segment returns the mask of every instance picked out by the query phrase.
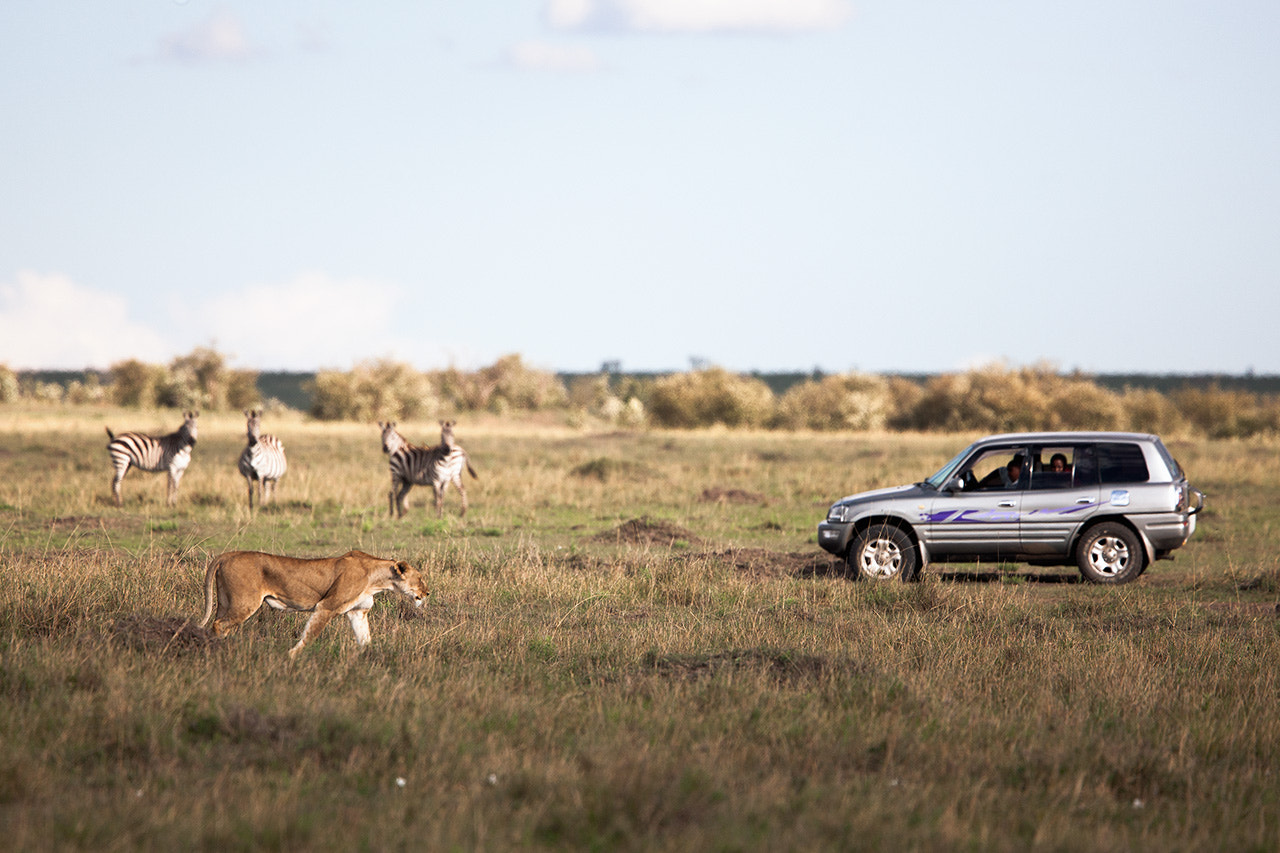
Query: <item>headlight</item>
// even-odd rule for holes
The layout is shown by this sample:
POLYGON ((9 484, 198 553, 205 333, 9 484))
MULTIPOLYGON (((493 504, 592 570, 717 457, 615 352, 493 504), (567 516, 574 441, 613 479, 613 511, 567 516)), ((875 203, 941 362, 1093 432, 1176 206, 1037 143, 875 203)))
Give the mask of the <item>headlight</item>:
POLYGON ((827 517, 828 522, 842 522, 845 520, 844 515, 844 506, 837 504, 830 507, 827 517))

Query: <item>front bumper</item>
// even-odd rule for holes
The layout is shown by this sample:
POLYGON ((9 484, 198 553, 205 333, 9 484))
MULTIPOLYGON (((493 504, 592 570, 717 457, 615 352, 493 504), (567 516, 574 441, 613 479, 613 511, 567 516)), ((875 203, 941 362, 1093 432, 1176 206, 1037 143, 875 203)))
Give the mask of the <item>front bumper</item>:
POLYGON ((839 557, 844 557, 852 534, 853 524, 849 522, 837 522, 823 521, 818 526, 818 544, 825 550, 839 557))

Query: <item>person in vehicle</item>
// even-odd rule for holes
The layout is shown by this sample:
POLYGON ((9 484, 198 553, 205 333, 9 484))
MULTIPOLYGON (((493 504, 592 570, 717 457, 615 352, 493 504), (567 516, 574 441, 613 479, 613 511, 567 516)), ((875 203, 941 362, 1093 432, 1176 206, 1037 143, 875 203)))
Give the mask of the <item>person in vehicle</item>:
POLYGON ((996 468, 984 477, 979 484, 979 488, 988 489, 1004 488, 1008 489, 1015 488, 1021 476, 1023 465, 1023 459, 1021 455, 1016 455, 1003 467, 996 468))
POLYGON ((1069 467, 1065 455, 1061 453, 1056 453, 1052 455, 1050 462, 1050 470, 1055 473, 1069 473, 1069 467))

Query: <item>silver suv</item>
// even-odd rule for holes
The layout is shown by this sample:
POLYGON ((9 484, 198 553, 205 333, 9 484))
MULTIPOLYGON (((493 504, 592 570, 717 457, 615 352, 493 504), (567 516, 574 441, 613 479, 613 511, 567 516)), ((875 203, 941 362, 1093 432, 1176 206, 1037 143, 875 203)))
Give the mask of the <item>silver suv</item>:
POLYGON ((1113 432, 1048 432, 995 435, 976 441, 923 482, 853 495, 834 503, 817 531, 820 547, 844 559, 859 578, 915 580, 927 562, 987 561, 1077 566, 1087 581, 1120 585, 1139 577, 1151 561, 1166 558, 1192 536, 1205 495, 1190 485, 1177 462, 1156 435, 1113 432))

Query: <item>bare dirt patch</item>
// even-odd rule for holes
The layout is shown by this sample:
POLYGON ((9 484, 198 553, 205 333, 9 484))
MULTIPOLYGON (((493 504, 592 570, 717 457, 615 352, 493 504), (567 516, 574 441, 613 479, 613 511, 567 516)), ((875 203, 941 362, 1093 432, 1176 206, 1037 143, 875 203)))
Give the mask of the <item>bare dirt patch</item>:
POLYGON ((689 530, 664 520, 641 517, 623 523, 613 530, 600 533, 594 539, 599 542, 622 544, 656 544, 670 547, 679 542, 691 545, 698 544, 699 539, 689 530))
POLYGON ((717 503, 747 505, 764 505, 768 502, 763 494, 735 488, 727 489, 714 487, 705 489, 698 500, 704 503, 717 503))
POLYGON ((709 556, 729 563, 741 573, 765 577, 795 576, 800 577, 825 576, 844 573, 844 564, 824 553, 812 552, 776 552, 761 548, 741 548, 714 552, 709 556))
POLYGON ((189 618, 173 617, 159 617, 143 614, 131 614, 115 619, 111 629, 112 636, 130 648, 151 652, 186 652, 205 650, 218 642, 208 630, 194 624, 189 618))

